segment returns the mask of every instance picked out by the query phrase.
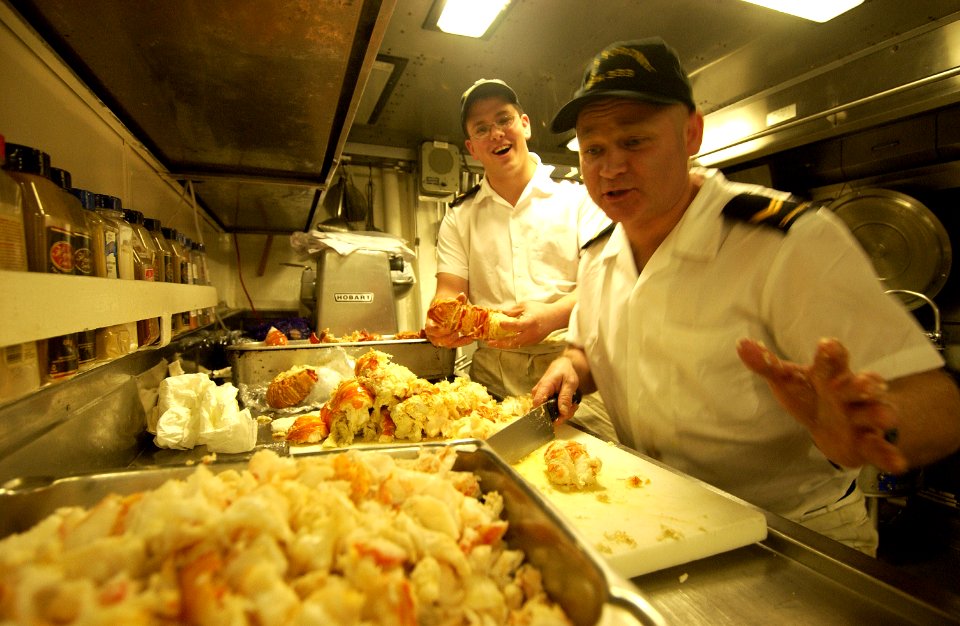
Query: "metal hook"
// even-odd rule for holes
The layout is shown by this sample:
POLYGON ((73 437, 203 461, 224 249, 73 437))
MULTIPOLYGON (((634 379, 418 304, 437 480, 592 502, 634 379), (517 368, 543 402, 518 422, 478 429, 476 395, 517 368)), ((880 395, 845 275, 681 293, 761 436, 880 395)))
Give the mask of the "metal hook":
POLYGON ((912 296, 920 299, 926 302, 932 308, 934 319, 934 331, 931 333, 927 333, 929 337, 937 347, 942 349, 942 338, 940 314, 939 309, 932 299, 924 294, 915 291, 903 289, 891 289, 884 292, 887 294, 903 294, 912 296))

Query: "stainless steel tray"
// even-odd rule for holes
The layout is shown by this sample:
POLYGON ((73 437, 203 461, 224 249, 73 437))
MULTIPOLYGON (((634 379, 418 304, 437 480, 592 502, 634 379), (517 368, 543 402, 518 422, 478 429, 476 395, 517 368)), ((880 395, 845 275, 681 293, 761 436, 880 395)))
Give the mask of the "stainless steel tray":
MULTIPOLYGON (((617 576, 581 536, 562 517, 553 506, 540 495, 481 440, 465 439, 448 441, 378 447, 376 451, 413 459, 422 449, 453 447, 459 455, 454 469, 473 472, 479 479, 484 492, 497 491, 503 496, 509 529, 505 539, 511 547, 523 550, 529 561, 542 571, 544 587, 552 599, 558 603, 577 626, 598 625, 606 610, 616 609, 637 623, 655 625, 665 623, 660 615, 632 584, 617 576)), ((127 494, 154 488, 171 479, 183 479, 195 470, 196 466, 181 466, 137 469, 53 479, 36 478, 8 481, 0 490, 0 537, 28 529, 62 506, 91 506, 111 493, 127 494)), ((244 468, 247 463, 214 463, 208 466, 214 472, 244 468)), ((329 450, 313 454, 343 454, 345 450, 329 450)))
POLYGON ((268 346, 261 342, 240 343, 226 347, 234 384, 256 385, 269 383, 276 375, 297 365, 315 365, 322 360, 321 351, 333 349, 342 349, 354 359, 373 349, 390 354, 394 362, 405 366, 419 377, 433 381, 444 379, 453 375, 455 350, 433 346, 427 339, 396 340, 385 339, 380 341, 312 344, 305 340, 292 341, 283 346, 268 346))

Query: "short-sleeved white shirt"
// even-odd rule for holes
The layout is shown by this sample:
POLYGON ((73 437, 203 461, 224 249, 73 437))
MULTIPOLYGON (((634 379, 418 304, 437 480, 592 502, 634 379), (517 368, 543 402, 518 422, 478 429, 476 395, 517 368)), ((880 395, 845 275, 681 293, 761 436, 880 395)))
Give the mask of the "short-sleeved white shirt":
POLYGON ((760 340, 782 357, 801 363, 811 363, 818 339, 837 336, 850 351, 852 370, 873 370, 889 379, 942 367, 943 361, 912 316, 884 291, 871 263, 845 225, 829 210, 808 211, 785 233, 774 228, 734 221, 721 215, 722 206, 739 192, 779 195, 770 189, 728 182, 717 170, 697 170, 705 182, 685 214, 638 275, 623 228, 618 225, 605 243, 589 247, 581 264, 579 300, 571 319, 568 341, 585 349, 592 373, 622 442, 763 508, 793 518, 839 500, 856 476, 856 470, 839 470, 818 451, 804 428, 778 404, 764 381, 745 368, 735 351, 736 341, 744 337, 760 340))
POLYGON ((523 301, 552 303, 575 289, 581 246, 593 237, 609 223, 609 219, 590 199, 583 185, 573 182, 558 182, 550 178, 551 167, 542 164, 538 156, 531 154, 537 165, 534 175, 514 206, 498 195, 484 178, 475 194, 447 212, 438 231, 437 271, 455 275, 468 280, 468 299, 473 304, 505 309, 523 301))

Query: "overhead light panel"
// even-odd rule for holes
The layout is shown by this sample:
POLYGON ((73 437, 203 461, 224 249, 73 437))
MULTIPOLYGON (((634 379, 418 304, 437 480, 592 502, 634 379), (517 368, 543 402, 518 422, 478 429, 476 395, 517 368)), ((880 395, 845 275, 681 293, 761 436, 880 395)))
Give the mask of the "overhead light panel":
POLYGON ((502 18, 511 0, 435 0, 424 24, 424 28, 439 30, 446 33, 476 38, 484 38, 492 32, 493 28, 502 18))
POLYGON ((806 19, 818 22, 825 22, 863 3, 863 0, 744 0, 744 1, 806 19))

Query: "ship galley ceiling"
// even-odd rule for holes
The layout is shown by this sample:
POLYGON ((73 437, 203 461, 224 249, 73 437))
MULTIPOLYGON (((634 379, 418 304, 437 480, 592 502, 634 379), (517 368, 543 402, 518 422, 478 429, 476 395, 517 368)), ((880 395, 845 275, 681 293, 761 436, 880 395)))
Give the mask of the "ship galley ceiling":
POLYGON ((769 101, 790 87, 814 97, 816 111, 796 113, 780 140, 769 130, 739 144, 754 156, 840 132, 887 118, 957 101, 956 69, 958 9, 956 0, 872 0, 825 24, 816 24, 737 0, 514 0, 489 38, 472 40, 423 27, 435 0, 172 0, 150 3, 121 0, 7 0, 178 180, 194 182, 199 203, 226 232, 285 233, 307 229, 329 217, 324 200, 343 163, 413 159, 423 141, 463 145, 457 109, 460 93, 478 77, 501 77, 513 86, 533 123, 532 149, 554 165, 576 166, 576 156, 563 148, 570 135, 556 136, 546 129, 553 114, 577 87, 585 64, 598 49, 613 41, 660 35, 676 48, 693 81, 697 101, 709 120, 753 101, 769 101), (831 109, 910 82, 926 81, 921 105, 893 100, 861 115, 828 116, 831 109), (862 72, 852 79, 835 73, 852 60, 872 61, 871 67, 909 66, 894 72, 862 72), (896 55, 922 39, 926 52, 902 64, 896 55), (940 59, 930 57, 936 49, 946 50, 940 59))

